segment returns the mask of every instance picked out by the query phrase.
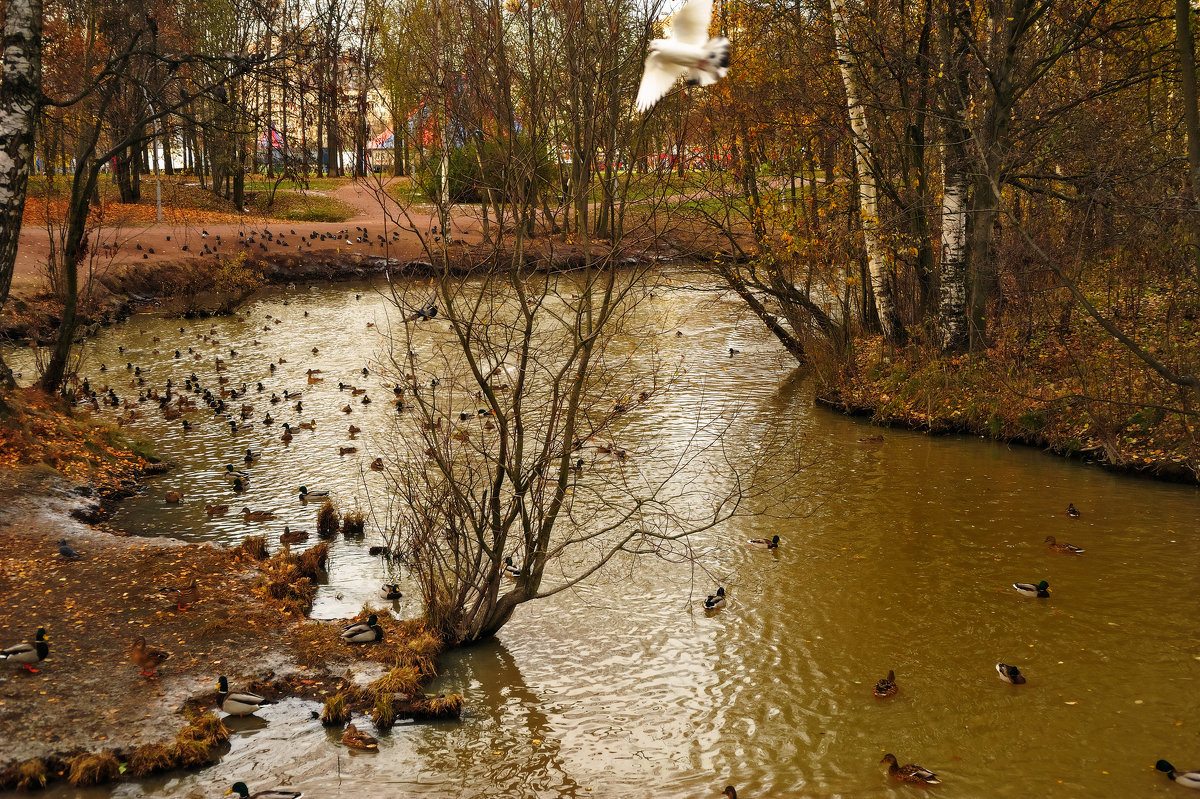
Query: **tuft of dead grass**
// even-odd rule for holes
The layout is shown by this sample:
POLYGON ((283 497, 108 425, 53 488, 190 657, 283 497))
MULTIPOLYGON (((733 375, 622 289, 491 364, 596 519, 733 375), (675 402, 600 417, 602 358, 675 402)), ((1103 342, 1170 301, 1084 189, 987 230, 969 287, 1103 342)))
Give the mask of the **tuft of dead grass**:
POLYGON ((216 715, 210 711, 202 713, 194 713, 189 716, 189 724, 181 729, 169 749, 170 756, 178 767, 189 768, 209 764, 217 760, 217 750, 230 738, 230 731, 216 715))
POLYGON ((266 537, 262 535, 248 537, 243 540, 234 551, 240 554, 245 554, 256 560, 263 560, 269 557, 269 551, 267 545, 266 537))
POLYGON ((319 535, 323 538, 329 538, 336 535, 340 526, 340 522, 337 511, 331 500, 326 499, 319 510, 317 517, 317 530, 319 535))
POLYGON ((377 730, 386 731, 392 728, 395 722, 395 715, 391 693, 381 693, 376 699, 371 714, 371 719, 377 730))
POLYGON ((354 538, 363 537, 365 533, 365 515, 359 510, 349 512, 343 517, 342 524, 342 533, 345 538, 354 538))
POLYGON ((139 778, 170 769, 176 765, 168 746, 160 743, 148 743, 137 748, 133 753, 128 762, 127 771, 131 776, 139 778))
POLYGON ((439 717, 456 717, 460 715, 463 704, 463 697, 458 694, 451 694, 447 695, 441 695, 429 699, 428 704, 430 711, 435 715, 439 717))
POLYGON ((321 723, 327 727, 341 726, 347 723, 351 717, 351 713, 346 701, 345 693, 339 692, 326 699, 320 718, 321 723))
POLYGON ((412 696, 420 689, 421 675, 418 670, 410 666, 397 666, 370 684, 369 691, 377 697, 384 695, 402 694, 408 696, 412 696))
POLYGON ((113 752, 105 751, 98 753, 88 753, 77 755, 69 761, 67 781, 74 787, 90 787, 114 781, 120 777, 120 764, 113 752))
POLYGON ((34 791, 45 788, 48 779, 49 769, 44 761, 34 758, 11 766, 0 773, 0 790, 9 790, 13 789, 34 791))

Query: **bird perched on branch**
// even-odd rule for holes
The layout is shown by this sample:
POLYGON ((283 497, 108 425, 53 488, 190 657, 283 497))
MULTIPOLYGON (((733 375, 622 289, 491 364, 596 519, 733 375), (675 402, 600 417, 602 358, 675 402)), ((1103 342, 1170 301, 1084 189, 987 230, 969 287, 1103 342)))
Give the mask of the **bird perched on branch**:
POLYGON ((644 70, 635 105, 637 112, 647 112, 667 93, 678 78, 686 74, 688 85, 708 86, 727 75, 729 63, 729 40, 723 37, 707 38, 712 13, 711 0, 690 0, 671 20, 672 38, 654 40, 649 43, 644 70))
POLYGON ((416 309, 410 316, 406 317, 405 321, 413 322, 432 319, 437 316, 438 310, 436 304, 431 304, 428 306, 416 309))

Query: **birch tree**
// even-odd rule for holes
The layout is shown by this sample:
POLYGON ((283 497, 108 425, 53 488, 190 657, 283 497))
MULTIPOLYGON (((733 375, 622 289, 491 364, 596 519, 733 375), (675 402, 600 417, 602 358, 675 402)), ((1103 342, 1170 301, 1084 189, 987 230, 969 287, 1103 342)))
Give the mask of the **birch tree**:
MULTIPOLYGON (((4 305, 10 290, 25 203, 27 183, 31 164, 34 158, 35 133, 41 93, 42 0, 8 0, 4 5, 3 64, 0 76, 0 207, 0 309, 4 305)), ((0 357, 0 387, 12 388, 15 384, 11 370, 0 357)))
POLYGON ((894 301, 886 253, 880 242, 878 232, 880 219, 877 190, 871 155, 872 145, 866 112, 858 82, 857 61, 849 41, 849 27, 844 0, 830 0, 835 38, 836 52, 847 102, 847 108, 852 134, 851 144, 854 152, 859 182, 859 200, 862 228, 870 278, 882 333, 888 340, 899 342, 905 338, 905 331, 894 301))

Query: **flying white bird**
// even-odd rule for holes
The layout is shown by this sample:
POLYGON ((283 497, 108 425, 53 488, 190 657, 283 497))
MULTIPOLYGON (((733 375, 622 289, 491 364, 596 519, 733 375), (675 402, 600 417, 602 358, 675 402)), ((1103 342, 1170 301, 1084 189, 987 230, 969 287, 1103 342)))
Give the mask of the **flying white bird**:
POLYGON ((678 78, 686 73, 688 85, 708 86, 727 74, 729 62, 729 42, 725 37, 707 38, 712 13, 711 0, 690 0, 674 16, 671 22, 672 38, 658 39, 649 42, 644 71, 635 105, 637 112, 648 111, 667 93, 678 78))

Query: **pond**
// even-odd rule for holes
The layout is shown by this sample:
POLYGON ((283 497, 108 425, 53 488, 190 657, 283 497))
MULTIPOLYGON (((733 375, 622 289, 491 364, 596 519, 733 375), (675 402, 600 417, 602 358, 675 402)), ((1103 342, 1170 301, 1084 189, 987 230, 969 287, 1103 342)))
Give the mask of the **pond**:
MULTIPOLYGON (((1165 796, 1182 792, 1152 767, 1162 757, 1185 769, 1199 765, 1200 709, 1191 694, 1200 673, 1200 639, 1189 627, 1197 612, 1199 550, 1197 489, 1124 477, 1028 449, 974 439, 879 429, 814 407, 811 388, 734 297, 690 286, 678 275, 637 308, 660 329, 658 358, 683 367, 678 384, 631 414, 623 432, 636 470, 637 441, 690 436, 698 416, 742 411, 723 444, 732 451, 754 449, 773 430, 785 430, 805 467, 777 492, 792 510, 742 517, 694 537, 695 563, 648 559, 519 610, 494 641, 445 656, 434 690, 462 692, 468 703, 461 722, 396 726, 373 755, 350 754, 293 699, 238 724, 229 755, 209 770, 116 787, 116 796, 217 796, 239 779, 255 790, 289 785, 309 796, 349 795, 498 797, 715 796, 729 783, 744 797, 906 796, 915 789, 889 782, 880 760, 885 751, 938 772, 945 796, 1165 796), (719 582, 729 591, 727 607, 706 616, 698 601, 719 582), (876 699, 871 689, 892 668, 900 690, 891 700, 876 699), (1050 598, 1023 598, 1010 585, 1046 579, 1050 598), (1028 684, 1006 685, 994 670, 998 661, 1018 665, 1028 684), (1086 549, 1079 557, 1049 551, 1048 534, 1086 549), (783 543, 775 552, 750 548, 746 539, 777 535, 783 543)), ((396 313, 375 285, 337 284, 266 292, 235 317, 194 322, 139 315, 88 342, 82 374, 136 401, 136 366, 148 386, 180 385, 193 370, 205 385, 246 383, 253 414, 235 433, 202 406, 189 432, 147 404, 126 426, 177 466, 119 509, 111 524, 136 533, 231 544, 258 532, 275 539, 285 526, 313 531, 317 503, 299 501, 298 486, 331 491, 343 508, 381 503, 386 483, 366 465, 387 453, 396 410, 382 369, 396 313), (251 472, 245 492, 236 495, 222 472, 226 464, 251 472), (270 522, 244 522, 243 506, 277 513, 270 522), (281 422, 316 422, 284 444, 281 422), (208 516, 209 505, 230 504, 228 515, 208 516), (178 505, 164 502, 167 490, 185 494, 178 505), (270 405, 285 389, 302 397, 270 405), (250 467, 242 461, 247 447, 260 455, 250 467), (356 396, 338 382, 368 390, 356 396)), ((421 612, 406 570, 367 553, 379 533, 373 524, 363 542, 338 541, 312 616, 341 619, 363 607, 384 579, 400 581, 405 596, 390 609, 401 618, 421 612)), ((445 323, 429 323, 413 346, 419 353, 448 339, 445 323)), ((50 796, 101 796, 60 786, 50 796)))

